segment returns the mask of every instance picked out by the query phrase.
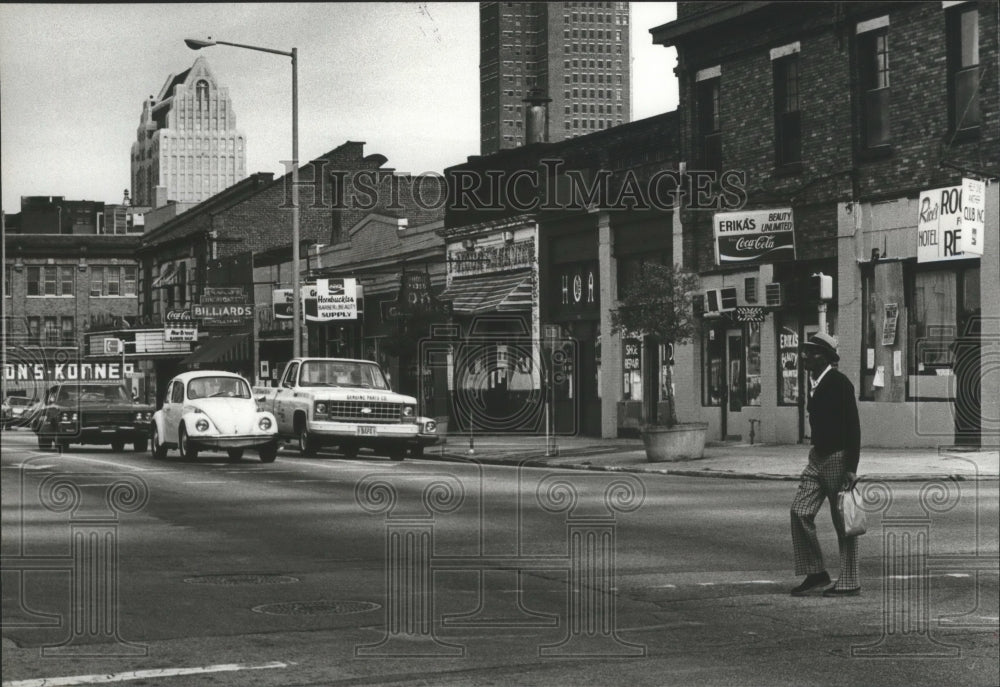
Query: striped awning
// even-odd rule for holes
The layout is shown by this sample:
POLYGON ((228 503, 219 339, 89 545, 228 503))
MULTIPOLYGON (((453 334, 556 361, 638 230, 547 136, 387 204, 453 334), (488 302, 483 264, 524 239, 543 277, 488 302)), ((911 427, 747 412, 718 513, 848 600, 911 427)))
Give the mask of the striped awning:
POLYGON ((498 274, 481 275, 454 279, 439 297, 440 300, 450 300, 453 304, 453 312, 461 314, 477 314, 491 312, 525 311, 531 309, 533 302, 532 273, 528 270, 498 274))

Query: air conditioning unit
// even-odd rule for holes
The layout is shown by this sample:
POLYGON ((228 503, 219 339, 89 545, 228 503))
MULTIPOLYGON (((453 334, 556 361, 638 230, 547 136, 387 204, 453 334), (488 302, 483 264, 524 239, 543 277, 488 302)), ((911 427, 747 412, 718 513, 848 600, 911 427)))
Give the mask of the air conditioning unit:
POLYGON ((737 306, 737 289, 733 286, 720 289, 713 289, 707 290, 705 295, 706 301, 706 312, 723 312, 735 310, 737 306))
POLYGON ((769 307, 781 307, 785 305, 787 300, 785 285, 780 282, 772 282, 765 285, 765 304, 769 307))
POLYGON ((746 303, 751 304, 758 302, 758 281, 757 277, 749 277, 744 279, 744 299, 746 303))

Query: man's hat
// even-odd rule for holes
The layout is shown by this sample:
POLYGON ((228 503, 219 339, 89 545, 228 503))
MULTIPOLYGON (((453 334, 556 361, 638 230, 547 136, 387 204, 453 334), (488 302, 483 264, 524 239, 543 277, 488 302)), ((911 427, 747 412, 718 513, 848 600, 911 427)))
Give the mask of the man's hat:
POLYGON ((830 362, 839 362, 839 355, 837 351, 837 339, 823 332, 818 332, 810 337, 808 341, 802 344, 802 348, 806 348, 823 353, 830 362))

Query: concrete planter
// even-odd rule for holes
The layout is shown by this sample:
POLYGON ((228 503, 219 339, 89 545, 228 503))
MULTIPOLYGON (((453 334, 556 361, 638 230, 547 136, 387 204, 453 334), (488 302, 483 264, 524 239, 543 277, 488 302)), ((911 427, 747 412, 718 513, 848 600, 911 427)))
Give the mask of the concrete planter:
POLYGON ((649 462, 673 461, 702 458, 705 444, 708 423, 680 423, 672 427, 658 426, 644 426, 641 434, 649 462))

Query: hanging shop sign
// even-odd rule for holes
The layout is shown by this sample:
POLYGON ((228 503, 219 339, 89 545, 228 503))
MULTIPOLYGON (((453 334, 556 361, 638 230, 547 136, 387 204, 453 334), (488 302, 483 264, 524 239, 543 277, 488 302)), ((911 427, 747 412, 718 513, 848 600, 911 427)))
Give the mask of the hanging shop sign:
POLYGON ((198 339, 198 329, 195 327, 171 326, 166 326, 164 329, 164 341, 173 342, 196 342, 198 339))
POLYGON ((781 208, 727 213, 717 213, 713 216, 716 256, 716 264, 764 264, 791 260, 795 259, 793 212, 791 208, 781 208))
POLYGON ((356 278, 342 278, 340 279, 318 279, 316 286, 316 318, 307 315, 307 320, 321 321, 344 320, 356 320, 358 316, 356 278))
POLYGON ((756 306, 738 306, 735 310, 735 318, 737 322, 764 322, 765 308, 756 306))
POLYGON ((917 234, 917 262, 932 262, 983 256, 983 246, 985 219, 985 186, 983 182, 971 179, 963 179, 962 185, 920 192, 918 203, 917 234))
POLYGON ((246 298, 243 287, 205 287, 201 293, 200 302, 203 304, 242 304, 246 302, 246 298))
POLYGON ((452 311, 452 302, 439 300, 431 291, 430 275, 425 272, 404 272, 401 278, 400 288, 394 301, 381 301, 380 307, 383 321, 393 320, 404 317, 419 315, 439 315, 443 317, 449 317, 452 311))
POLYGON ((535 245, 534 238, 512 242, 495 243, 491 245, 478 246, 461 251, 454 251, 449 254, 448 269, 452 275, 476 274, 508 270, 532 266, 535 258, 535 245))

